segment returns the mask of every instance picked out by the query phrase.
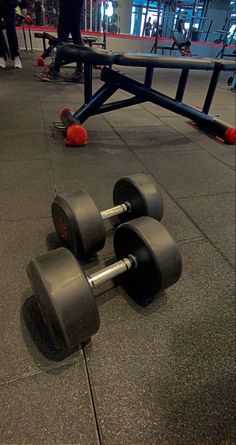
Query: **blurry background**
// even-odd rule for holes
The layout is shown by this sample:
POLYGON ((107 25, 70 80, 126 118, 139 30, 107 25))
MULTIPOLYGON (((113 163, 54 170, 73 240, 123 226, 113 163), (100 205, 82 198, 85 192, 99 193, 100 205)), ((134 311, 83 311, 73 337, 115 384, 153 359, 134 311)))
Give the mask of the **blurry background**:
MULTIPOLYGON (((140 0, 116 0, 112 1, 104 0, 85 0, 82 27, 85 31, 90 31, 101 32, 105 31, 114 34, 128 34, 138 36, 155 37, 157 33, 159 38, 170 38, 174 29, 178 29, 183 35, 195 41, 236 44, 236 1, 228 0, 166 0, 162 1, 140 0)), ((59 0, 25 0, 20 3, 18 9, 25 15, 30 15, 34 24, 37 26, 56 27, 58 22, 59 0)))

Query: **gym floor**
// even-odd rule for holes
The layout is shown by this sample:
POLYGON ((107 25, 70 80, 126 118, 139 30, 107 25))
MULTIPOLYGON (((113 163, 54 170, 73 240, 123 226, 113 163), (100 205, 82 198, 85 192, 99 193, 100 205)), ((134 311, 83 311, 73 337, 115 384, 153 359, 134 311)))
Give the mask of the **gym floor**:
MULTIPOLYGON (((234 402, 234 255, 235 147, 219 143, 192 126, 183 118, 149 103, 91 118, 85 125, 88 130, 89 144, 82 148, 69 148, 64 145, 62 135, 53 128, 53 120, 58 119, 58 110, 67 105, 77 108, 83 103, 83 86, 63 83, 43 84, 34 76, 38 71, 32 54, 23 54, 23 71, 9 69, 0 73, 0 178, 0 265, 1 296, 0 303, 1 347, 0 354, 0 380, 1 444, 154 445, 227 445, 235 443, 234 402), (97 291, 101 322, 100 331, 88 345, 69 354, 60 354, 53 349, 35 304, 25 270, 30 259, 58 246, 50 215, 50 206, 55 192, 68 192, 83 188, 91 194, 101 209, 112 206, 112 188, 118 177, 139 172, 149 172, 162 190, 165 202, 164 224, 177 242, 183 257, 183 276, 177 284, 160 295, 146 309, 135 305, 122 288, 109 282, 97 291)), ((235 94, 226 87, 227 72, 221 78, 211 111, 235 125, 235 94)), ((192 72, 184 101, 200 107, 211 74, 206 72, 192 72)), ((154 86, 174 95, 178 71, 160 70, 155 77, 154 86)), ((112 233, 109 227, 106 248, 84 269, 92 271, 98 270, 113 258, 112 233)), ((122 69, 138 79, 143 78, 143 69, 122 69)), ((95 87, 100 83, 98 71, 94 71, 95 87)), ((128 96, 119 92, 117 99, 128 96)))

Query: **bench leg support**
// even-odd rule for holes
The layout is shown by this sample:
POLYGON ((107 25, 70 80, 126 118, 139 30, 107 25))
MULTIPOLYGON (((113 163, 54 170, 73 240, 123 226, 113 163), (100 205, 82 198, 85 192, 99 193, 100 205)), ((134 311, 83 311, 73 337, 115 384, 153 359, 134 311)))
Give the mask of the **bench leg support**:
POLYGON ((105 84, 92 96, 89 102, 81 107, 74 115, 75 119, 81 124, 86 121, 89 117, 93 115, 100 114, 99 111, 100 108, 119 88, 120 87, 114 84, 105 84))

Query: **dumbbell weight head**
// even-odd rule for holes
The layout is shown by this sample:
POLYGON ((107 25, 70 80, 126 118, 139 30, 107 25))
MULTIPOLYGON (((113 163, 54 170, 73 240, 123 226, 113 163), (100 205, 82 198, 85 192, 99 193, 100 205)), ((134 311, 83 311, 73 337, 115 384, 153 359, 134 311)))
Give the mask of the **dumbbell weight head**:
POLYGON ((161 290, 174 284, 179 278, 181 274, 181 258, 175 243, 168 233, 159 222, 148 217, 144 217, 137 220, 126 223, 116 229, 114 240, 114 248, 117 256, 121 261, 95 274, 86 277, 76 259, 67 249, 61 248, 39 257, 30 262, 27 271, 31 283, 40 308, 49 330, 54 340, 56 346, 60 348, 77 346, 91 337, 98 331, 100 323, 98 310, 92 288, 110 278, 123 274, 124 281, 140 299, 140 294, 143 299, 156 293, 161 290))
POLYGON ((100 324, 100 318, 95 298, 92 290, 79 264, 71 252, 64 248, 60 248, 32 260, 28 265, 27 272, 33 291, 44 320, 56 347, 62 349, 76 346, 87 340, 98 331, 100 324))
POLYGON ((182 270, 182 262, 180 254, 175 242, 169 233, 161 223, 149 217, 142 217, 130 222, 127 222, 118 227, 114 235, 114 248, 116 257, 118 260, 131 254, 136 260, 139 267, 133 268, 126 274, 124 284, 125 288, 136 298, 141 302, 147 297, 155 295, 163 289, 170 287, 179 280, 182 270))
POLYGON ((113 202, 115 206, 125 202, 128 202, 130 206, 130 211, 119 215, 120 222, 124 222, 138 218, 142 216, 149 216, 159 221, 162 219, 164 211, 164 205, 162 195, 150 175, 138 173, 140 174, 135 174, 125 177, 119 179, 116 183, 113 190, 113 202))
POLYGON ((92 256, 96 252, 103 249, 105 242, 105 230, 103 221, 100 213, 96 205, 88 193, 82 191, 78 191, 70 194, 57 196, 52 204, 51 210, 52 212, 52 217, 56 231, 66 247, 74 253, 74 255, 82 258, 92 256))
POLYGON ((115 12, 111 17, 110 20, 112 24, 113 22, 113 24, 117 22, 119 17, 118 16, 115 12))
POLYGON ((114 34, 116 34, 118 32, 118 28, 116 24, 114 23, 109 23, 108 26, 108 32, 114 34))

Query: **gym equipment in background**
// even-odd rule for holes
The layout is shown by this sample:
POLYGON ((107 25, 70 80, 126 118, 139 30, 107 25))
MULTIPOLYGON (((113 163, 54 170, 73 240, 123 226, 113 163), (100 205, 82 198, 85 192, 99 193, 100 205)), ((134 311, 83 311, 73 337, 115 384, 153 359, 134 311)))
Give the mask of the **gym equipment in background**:
POLYGON ((183 116, 189 119, 201 128, 211 134, 220 138, 230 144, 236 143, 236 130, 226 123, 222 121, 217 117, 208 115, 221 71, 235 71, 235 64, 229 60, 202 59, 185 57, 179 58, 142 53, 126 53, 122 54, 91 48, 82 47, 74 45, 62 45, 58 50, 58 59, 68 63, 79 61, 84 63, 84 75, 85 79, 84 92, 84 104, 74 113, 69 109, 61 115, 62 122, 54 124, 58 129, 68 131, 68 127, 77 123, 79 133, 79 125, 84 123, 91 116, 146 102, 150 102, 183 116), (189 74, 191 69, 212 71, 212 75, 204 103, 201 111, 182 102, 189 74), (155 68, 180 69, 181 73, 178 84, 175 99, 152 88, 153 73, 155 68), (139 82, 111 68, 113 64, 123 66, 144 67, 146 71, 144 82, 139 82), (104 67, 101 72, 101 80, 105 83, 93 94, 92 65, 103 65, 104 67), (127 99, 106 103, 120 88, 134 96, 127 99))
MULTIPOLYGON (((199 39, 200 35, 206 34, 204 40, 206 43, 214 20, 204 16, 198 15, 196 8, 197 4, 193 2, 192 12, 186 15, 186 11, 184 7, 182 7, 180 3, 175 1, 173 2, 170 1, 162 2, 158 0, 154 2, 147 0, 145 10, 145 14, 143 23, 143 27, 138 34, 142 34, 144 36, 145 26, 150 13, 153 15, 156 11, 156 19, 153 23, 153 31, 152 36, 155 37, 155 42, 151 52, 155 53, 158 52, 154 49, 158 47, 158 41, 159 37, 166 38, 171 38, 172 36, 173 30, 178 29, 178 24, 179 20, 188 22, 188 30, 186 27, 183 37, 186 37, 190 40, 195 40, 194 33, 199 39)), ((142 6, 140 6, 141 12, 142 15, 142 6)))
POLYGON ((187 38, 186 38, 180 33, 176 30, 174 30, 173 33, 173 37, 174 41, 172 47, 172 51, 175 47, 178 49, 182 56, 188 56, 192 57, 192 54, 190 50, 191 45, 191 41, 187 38))
POLYGON ((69 250, 61 248, 43 255, 30 261, 27 271, 33 290, 45 322, 57 348, 73 348, 86 341, 96 334, 100 326, 100 319, 97 305, 93 289, 105 282, 121 275, 126 291, 130 289, 133 297, 137 296, 141 304, 148 296, 152 297, 161 291, 173 285, 179 280, 182 270, 182 263, 179 251, 174 241, 165 228, 157 221, 149 217, 143 217, 133 221, 124 223, 116 229, 114 236, 114 248, 117 262, 96 273, 86 276, 76 259, 69 250))
POLYGON ((173 42, 172 46, 159 46, 155 43, 157 42, 155 39, 155 42, 151 50, 151 53, 157 54, 157 50, 160 49, 163 56, 165 50, 168 50, 170 55, 172 54, 172 51, 179 51, 182 56, 188 56, 192 57, 193 55, 190 50, 191 44, 191 40, 187 39, 180 33, 176 30, 174 30, 173 33, 172 38, 173 36, 173 42))
MULTIPOLYGON (((58 38, 55 36, 46 32, 35 32, 34 37, 38 39, 42 39, 43 45, 43 53, 39 56, 37 56, 36 60, 38 65, 40 66, 44 66, 45 62, 46 59, 49 58, 53 59, 56 48, 58 44, 58 38)), ((101 43, 97 42, 97 38, 93 36, 83 36, 83 40, 85 45, 91 47, 94 45, 101 47, 102 49, 106 49, 106 35, 103 36, 103 40, 101 43)), ((73 43, 72 39, 68 39, 68 43, 73 43)))
POLYGON ((140 173, 120 178, 115 184, 113 191, 113 202, 115 207, 100 212, 95 203, 89 194, 83 191, 76 191, 73 193, 56 196, 52 205, 52 217, 56 231, 64 245, 73 252, 74 255, 80 258, 87 258, 92 256, 97 252, 103 249, 105 242, 105 229, 104 222, 114 217, 119 217, 119 221, 123 222, 135 219, 141 216, 149 216, 160 221, 163 217, 164 207, 163 199, 161 194, 153 180, 149 175, 140 173))
POLYGON ((22 30, 24 43, 25 45, 25 51, 28 52, 28 48, 26 31, 28 30, 28 34, 30 45, 30 50, 33 54, 34 51, 33 46, 32 36, 31 27, 33 20, 30 15, 24 15, 18 12, 16 14, 17 22, 17 26, 20 26, 22 30))

